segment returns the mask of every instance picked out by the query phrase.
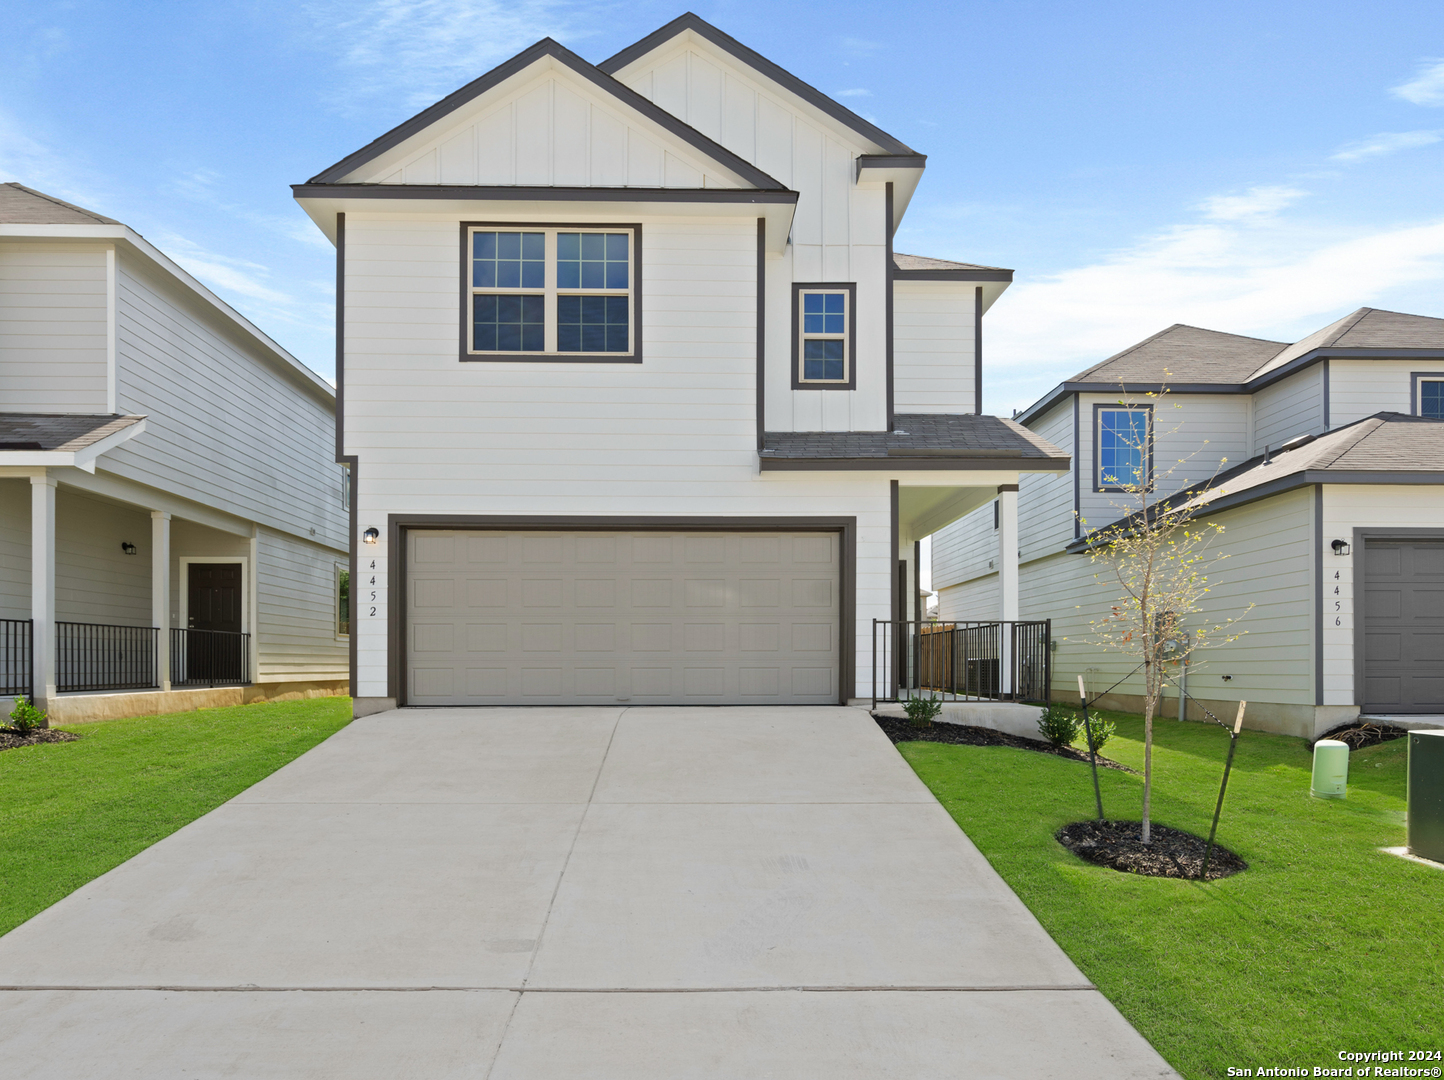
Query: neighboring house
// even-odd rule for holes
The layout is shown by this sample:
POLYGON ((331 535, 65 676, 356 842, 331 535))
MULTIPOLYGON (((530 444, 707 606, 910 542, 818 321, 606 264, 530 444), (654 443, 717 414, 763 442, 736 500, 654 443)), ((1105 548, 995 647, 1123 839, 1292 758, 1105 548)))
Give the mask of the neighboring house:
POLYGON ((1034 472, 1066 470, 1067 454, 1013 422, 980 415, 981 317, 1011 281, 1011 271, 895 254, 891 240, 924 169, 925 157, 696 17, 687 14, 598 66, 545 39, 295 189, 295 197, 337 247, 341 451, 356 483, 357 621, 353 664, 357 713, 403 704, 837 702, 872 693, 873 621, 919 615, 915 542, 1034 472))
POLYGON ((0 186, 0 696, 31 692, 58 722, 296 695, 346 692, 348 616, 341 596, 349 541, 343 468, 334 462, 334 393, 330 387, 126 225, 13 183, 0 186))
MULTIPOLYGON (((1235 643, 1198 654, 1188 673, 1188 692, 1225 717, 1245 698, 1251 725, 1311 737, 1359 714, 1444 714, 1444 320, 1365 308, 1292 345, 1175 325, 1063 383, 1019 416, 1019 422, 1074 453, 1074 469, 1065 476, 1022 478, 1020 498, 1021 607, 1026 618, 1053 618, 1055 695, 1075 695, 1078 674, 1098 693, 1130 670, 1134 661, 1084 644, 1088 620, 1102 615, 1121 590, 1093 577, 1103 568, 1087 558, 1087 535, 1123 517, 1114 479, 1142 469, 1159 477, 1163 495, 1216 478, 1205 519, 1226 526, 1216 548, 1229 556, 1212 571, 1205 613, 1234 616, 1254 602, 1235 643), (1130 430, 1149 433, 1147 458, 1130 450, 1130 430), (1164 398, 1143 396, 1168 386, 1164 398)), ((998 576, 989 562, 997 557, 993 511, 985 507, 943 530, 932 540, 933 584, 941 592, 941 619, 967 619, 997 609, 998 576)), ((1139 684, 1132 679, 1112 696, 1120 707, 1138 707, 1139 684)))

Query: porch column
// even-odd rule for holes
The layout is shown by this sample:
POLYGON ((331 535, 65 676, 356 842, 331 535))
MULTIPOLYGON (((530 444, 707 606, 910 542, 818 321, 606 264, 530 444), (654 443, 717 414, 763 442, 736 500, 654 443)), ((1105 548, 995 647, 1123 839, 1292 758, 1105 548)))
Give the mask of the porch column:
MULTIPOLYGON (((1018 484, 998 486, 999 517, 998 538, 998 560, 1000 595, 1000 619, 1007 623, 1019 619, 1018 484)), ((1003 651, 1000 676, 1004 693, 1011 694, 1016 692, 1012 627, 1003 627, 1003 651)))
POLYGON ((165 692, 171 690, 170 653, 170 530, 171 514, 154 510, 152 514, 152 625, 158 628, 157 653, 157 678, 160 689, 165 692))
POLYGON ((34 699, 40 708, 49 708, 56 695, 55 558, 56 550, 55 517, 57 481, 46 473, 31 476, 32 503, 31 508, 31 615, 33 622, 33 663, 34 699))

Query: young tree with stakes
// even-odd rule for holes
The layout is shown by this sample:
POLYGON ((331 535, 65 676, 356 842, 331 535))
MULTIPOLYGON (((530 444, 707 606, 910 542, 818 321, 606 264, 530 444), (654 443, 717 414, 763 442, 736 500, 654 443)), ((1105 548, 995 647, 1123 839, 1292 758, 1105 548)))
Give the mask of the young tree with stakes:
MULTIPOLYGON (((1128 419, 1124 426, 1110 431, 1113 465, 1104 464, 1101 486, 1114 492, 1121 520, 1089 536, 1089 555, 1098 568, 1095 580, 1122 591, 1104 616, 1089 620, 1086 643, 1138 658, 1143 674, 1145 760, 1141 841, 1151 843, 1151 809, 1153 720, 1161 705, 1170 662, 1186 663, 1200 650, 1233 642, 1242 634, 1232 629, 1253 605, 1235 617, 1200 616, 1204 597, 1210 592, 1207 572, 1228 556, 1210 547, 1225 530, 1221 524, 1198 520, 1209 500, 1223 493, 1212 486, 1226 458, 1202 484, 1187 484, 1180 472, 1209 445, 1206 439, 1197 451, 1157 471, 1152 459, 1159 432, 1153 416, 1167 399, 1167 386, 1138 398, 1123 388, 1118 407, 1128 419)), ((1168 436, 1182 429, 1181 421, 1163 433, 1168 436)))

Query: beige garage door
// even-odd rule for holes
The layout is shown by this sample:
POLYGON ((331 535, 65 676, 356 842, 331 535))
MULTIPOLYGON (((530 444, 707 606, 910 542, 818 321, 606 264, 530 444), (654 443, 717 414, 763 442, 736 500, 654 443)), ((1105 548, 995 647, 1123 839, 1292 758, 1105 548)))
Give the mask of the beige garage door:
POLYGON ((413 705, 834 703, 839 699, 840 543, 838 534, 822 532, 576 532, 412 531, 408 542, 406 702, 413 705))

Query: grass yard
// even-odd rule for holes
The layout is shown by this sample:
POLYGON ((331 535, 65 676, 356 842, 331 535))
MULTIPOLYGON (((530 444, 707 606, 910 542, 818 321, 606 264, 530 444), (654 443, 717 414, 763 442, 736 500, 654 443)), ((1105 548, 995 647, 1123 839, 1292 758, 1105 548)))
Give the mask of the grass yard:
POLYGON ((71 892, 241 792, 345 726, 350 721, 350 700, 335 697, 224 708, 65 727, 83 737, 79 741, 24 747, 0 752, 0 934, 8 931, 71 892))
MULTIPOLYGON (((1304 740, 1244 731, 1241 737, 1217 838, 1251 863, 1249 871, 1208 884, 1123 874, 1078 860, 1052 838, 1060 825, 1094 816, 1089 766, 1026 750, 912 742, 898 748, 972 840, 1089 978, 1184 1076, 1226 1077, 1228 1068, 1339 1067, 1338 1050, 1444 1049, 1444 872, 1381 853, 1379 847, 1404 845, 1406 739, 1353 753, 1346 801, 1319 800, 1309 796, 1310 752, 1304 740)), ((1217 726, 1173 721, 1155 723, 1154 821, 1207 836, 1229 736, 1217 726)), ((1139 819, 1143 777, 1100 769, 1105 811, 1109 819, 1139 819)), ((1142 771, 1142 718, 1111 712, 1119 728, 1105 755, 1142 771)))

